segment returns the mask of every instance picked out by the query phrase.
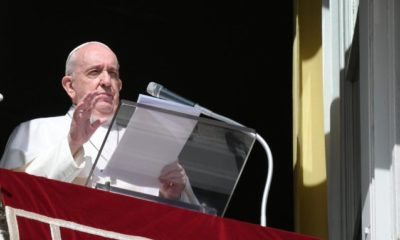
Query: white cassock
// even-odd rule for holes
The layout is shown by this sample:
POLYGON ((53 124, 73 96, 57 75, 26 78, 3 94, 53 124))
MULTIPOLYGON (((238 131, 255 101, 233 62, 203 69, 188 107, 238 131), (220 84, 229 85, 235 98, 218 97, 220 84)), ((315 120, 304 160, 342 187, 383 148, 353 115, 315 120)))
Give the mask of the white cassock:
MULTIPOLYGON (((87 179, 109 126, 103 126, 99 127, 88 142, 83 145, 83 150, 76 154, 75 160, 71 153, 68 142, 68 135, 74 109, 72 106, 66 115, 62 116, 35 119, 22 123, 14 130, 9 139, 0 163, 0 168, 14 169, 22 166, 32 161, 27 167, 26 172, 30 174, 67 182, 72 182, 76 179, 87 179)), ((111 179, 102 175, 101 171, 105 166, 112 153, 116 147, 125 129, 114 124, 113 128, 110 132, 106 143, 95 169, 90 183, 93 188, 96 183, 102 183, 109 182, 113 186, 156 196, 159 194, 159 189, 155 188, 135 185, 118 179, 111 179)), ((198 204, 197 198, 195 197, 189 183, 182 194, 181 201, 198 204)))

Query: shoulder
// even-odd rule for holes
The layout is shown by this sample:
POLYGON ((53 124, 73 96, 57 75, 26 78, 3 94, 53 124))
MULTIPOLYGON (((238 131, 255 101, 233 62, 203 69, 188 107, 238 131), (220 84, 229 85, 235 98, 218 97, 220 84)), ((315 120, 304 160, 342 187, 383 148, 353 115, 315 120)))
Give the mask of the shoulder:
POLYGON ((71 121, 68 116, 63 115, 63 116, 46 117, 42 118, 38 118, 26 121, 19 124, 15 130, 15 131, 32 132, 32 131, 36 133, 39 131, 64 131, 65 128, 69 129, 69 126, 71 121))
POLYGON ((9 138, 0 163, 0 167, 11 169, 21 166, 32 160, 32 159, 45 150, 58 143, 68 134, 70 121, 68 116, 57 116, 55 117, 50 117, 34 119, 20 123, 13 131, 9 138))
POLYGON ((61 124, 67 121, 68 120, 68 116, 64 115, 60 116, 46 117, 41 118, 37 118, 26 121, 21 124, 61 124))

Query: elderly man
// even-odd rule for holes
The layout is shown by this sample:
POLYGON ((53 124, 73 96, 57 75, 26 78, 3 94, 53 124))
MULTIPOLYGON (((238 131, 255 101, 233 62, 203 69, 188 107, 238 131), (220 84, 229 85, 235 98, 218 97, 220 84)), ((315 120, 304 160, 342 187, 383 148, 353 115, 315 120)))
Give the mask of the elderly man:
MULTIPOLYGON (((119 93, 122 87, 122 82, 119 76, 119 63, 116 55, 108 46, 99 42, 87 42, 73 49, 67 58, 65 75, 62 79, 62 86, 72 101, 72 105, 66 115, 46 118, 35 119, 22 123, 15 129, 10 137, 0 163, 0 167, 67 182, 83 184, 89 173, 109 126, 110 120, 119 105, 119 93)), ((101 167, 106 164, 119 141, 123 128, 114 125, 108 138, 107 146, 112 150, 104 150, 96 167, 92 179, 92 184, 99 182, 109 182, 114 186, 153 195, 157 195, 170 199, 179 199, 187 202, 198 203, 188 183, 187 175, 181 165, 177 163, 167 167, 162 171, 160 177, 161 187, 156 189, 125 182, 119 179, 110 179, 102 175, 101 167)))

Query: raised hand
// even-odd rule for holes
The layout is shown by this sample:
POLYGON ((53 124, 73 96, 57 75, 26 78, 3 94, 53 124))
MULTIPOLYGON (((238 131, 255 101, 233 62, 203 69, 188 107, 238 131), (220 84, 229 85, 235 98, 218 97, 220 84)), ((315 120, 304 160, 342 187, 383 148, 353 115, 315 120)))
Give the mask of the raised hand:
POLYGON ((88 141, 97 128, 107 121, 107 119, 97 119, 92 122, 91 120, 92 112, 94 108, 96 103, 99 99, 99 91, 92 91, 84 96, 80 102, 77 105, 72 118, 68 139, 71 151, 74 156, 82 146, 82 145, 88 141))

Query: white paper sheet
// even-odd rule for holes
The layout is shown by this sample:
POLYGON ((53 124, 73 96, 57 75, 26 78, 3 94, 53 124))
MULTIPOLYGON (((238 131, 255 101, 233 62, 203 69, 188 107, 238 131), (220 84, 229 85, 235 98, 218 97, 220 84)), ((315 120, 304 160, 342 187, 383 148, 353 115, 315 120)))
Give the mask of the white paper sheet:
MULTIPOLYGON (((112 156, 104 170, 104 175, 114 176, 122 180, 136 185, 150 187, 159 187, 160 184, 158 178, 163 167, 176 161, 181 151, 197 122, 197 120, 158 111, 137 107, 129 122, 124 134, 112 156)), ((200 112, 195 108, 177 103, 140 94, 137 103, 144 104, 194 116, 199 116, 200 112)))

